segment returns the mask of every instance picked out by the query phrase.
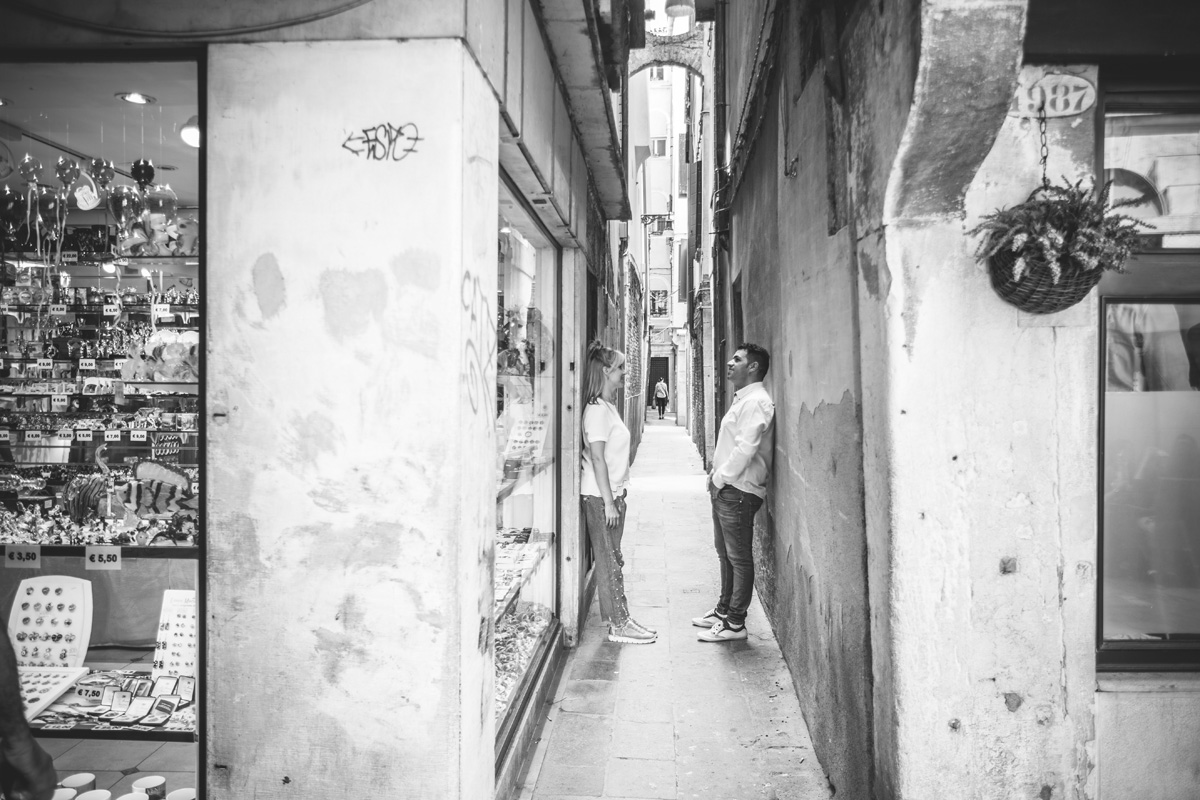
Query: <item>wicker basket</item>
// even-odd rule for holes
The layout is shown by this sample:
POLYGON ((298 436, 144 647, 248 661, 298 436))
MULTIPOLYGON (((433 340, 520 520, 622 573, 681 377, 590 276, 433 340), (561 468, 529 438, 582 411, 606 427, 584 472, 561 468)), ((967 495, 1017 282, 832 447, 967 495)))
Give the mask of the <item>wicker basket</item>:
POLYGON ((1100 280, 1103 270, 1098 266, 1091 270, 1080 269, 1070 258, 1060 261, 1061 273, 1059 282, 1054 285, 1050 271, 1037 265, 1026 271, 1019 281, 1012 280, 1012 267, 1017 256, 1007 250, 1002 250, 989 257, 989 270, 993 288, 1002 299, 1021 310, 1031 313, 1042 314, 1059 312, 1082 301, 1100 280))

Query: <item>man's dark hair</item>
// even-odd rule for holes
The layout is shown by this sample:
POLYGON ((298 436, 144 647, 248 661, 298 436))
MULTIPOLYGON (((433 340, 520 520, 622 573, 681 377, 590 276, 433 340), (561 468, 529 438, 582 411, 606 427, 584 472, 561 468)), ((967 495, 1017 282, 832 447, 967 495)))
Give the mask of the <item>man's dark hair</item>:
POLYGON ((738 345, 736 349, 745 351, 746 357, 748 363, 757 362, 759 366, 757 377, 759 380, 764 379, 769 370, 770 364, 770 357, 766 349, 754 343, 743 343, 738 345))

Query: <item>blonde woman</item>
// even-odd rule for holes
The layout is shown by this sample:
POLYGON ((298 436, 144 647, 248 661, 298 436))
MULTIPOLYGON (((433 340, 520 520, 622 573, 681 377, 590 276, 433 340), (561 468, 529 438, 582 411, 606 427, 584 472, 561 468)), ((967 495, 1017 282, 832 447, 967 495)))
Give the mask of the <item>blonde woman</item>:
POLYGON ((657 633, 639 624, 630 617, 623 584, 621 544, 626 513, 626 490, 629 478, 630 434, 615 403, 617 391, 623 384, 625 372, 625 356, 618 351, 593 342, 589 347, 584 374, 583 410, 582 426, 583 434, 581 498, 588 533, 595 559, 601 618, 609 625, 608 641, 630 644, 647 644, 656 641, 657 633))

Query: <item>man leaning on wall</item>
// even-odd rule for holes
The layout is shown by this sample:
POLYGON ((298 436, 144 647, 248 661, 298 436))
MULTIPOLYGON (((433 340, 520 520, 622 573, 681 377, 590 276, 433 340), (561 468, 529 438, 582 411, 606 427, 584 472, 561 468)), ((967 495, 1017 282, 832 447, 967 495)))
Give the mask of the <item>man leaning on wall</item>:
POLYGON ((770 368, 769 353, 759 345, 744 342, 727 364, 727 378, 735 389, 734 400, 721 422, 708 488, 713 511, 714 541, 720 567, 721 593, 716 606, 704 615, 693 619, 693 625, 707 629, 697 636, 701 641, 720 642, 747 638, 745 619, 753 592, 754 571, 752 546, 754 517, 764 501, 772 464, 774 427, 774 404, 761 382, 770 368))

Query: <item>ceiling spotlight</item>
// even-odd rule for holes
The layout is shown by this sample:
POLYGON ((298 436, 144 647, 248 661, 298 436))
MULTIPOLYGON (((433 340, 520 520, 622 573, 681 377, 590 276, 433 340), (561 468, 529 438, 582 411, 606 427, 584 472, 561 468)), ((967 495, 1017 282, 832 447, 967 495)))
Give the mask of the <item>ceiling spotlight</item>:
POLYGON ((180 129, 180 136, 184 143, 194 148, 198 148, 200 145, 201 134, 198 115, 192 115, 180 129))
POLYGON ((132 104, 143 105, 153 104, 157 101, 155 97, 138 92, 121 92, 116 94, 117 97, 132 104))
POLYGON ((6 98, 0 96, 0 106, 7 106, 12 105, 12 101, 6 98))

